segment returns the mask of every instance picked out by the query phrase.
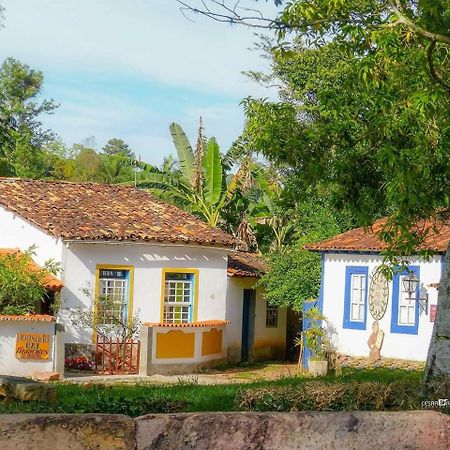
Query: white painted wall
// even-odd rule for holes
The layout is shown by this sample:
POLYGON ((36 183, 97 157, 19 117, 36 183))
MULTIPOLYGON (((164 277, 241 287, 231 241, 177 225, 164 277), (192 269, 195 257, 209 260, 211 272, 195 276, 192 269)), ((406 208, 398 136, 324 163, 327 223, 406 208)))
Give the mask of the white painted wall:
MULTIPOLYGON (((324 260, 323 287, 323 312, 336 333, 334 337, 338 352, 353 356, 368 356, 369 352, 367 342, 371 333, 373 320, 368 309, 366 330, 343 329, 345 285, 346 266, 367 266, 369 275, 368 287, 370 286, 371 276, 375 268, 382 263, 382 258, 378 255, 338 254, 325 254, 324 260)), ((430 320, 430 316, 420 310, 418 331, 418 335, 391 333, 392 299, 392 282, 389 282, 389 300, 385 315, 379 322, 380 327, 385 333, 381 355, 385 357, 425 361, 432 332, 433 324, 430 320)), ((410 265, 420 266, 420 285, 429 293, 429 305, 437 305, 437 288, 428 287, 431 283, 439 283, 441 275, 441 256, 437 255, 428 262, 414 258, 410 260, 410 265)))
POLYGON ((36 256, 32 258, 40 265, 43 265, 47 260, 52 259, 56 261, 61 261, 62 253, 62 241, 53 237, 21 217, 11 212, 0 206, 0 248, 18 248, 23 251, 34 245, 36 246, 36 256))
POLYGON ((47 371, 51 372, 55 370, 54 346, 55 322, 36 322, 14 321, 0 321, 0 374, 16 376, 31 377, 34 372, 42 372, 47 371), (50 335, 50 342, 49 346, 50 352, 49 360, 36 360, 18 359, 15 354, 16 346, 16 337, 17 333, 44 333, 50 335))
POLYGON ((94 244, 70 243, 64 249, 63 256, 64 280, 65 286, 62 292, 62 307, 59 316, 66 327, 66 342, 79 343, 91 343, 91 334, 90 330, 75 329, 67 320, 67 308, 79 307, 92 308, 95 285, 96 265, 108 264, 134 266, 134 276, 133 308, 142 322, 160 322, 162 277, 162 268, 186 268, 199 270, 198 321, 224 319, 226 315, 227 277, 227 251, 219 249, 192 247, 162 246, 146 244, 108 244, 104 243, 94 244), (86 288, 90 289, 92 296, 87 296, 81 291, 86 288))

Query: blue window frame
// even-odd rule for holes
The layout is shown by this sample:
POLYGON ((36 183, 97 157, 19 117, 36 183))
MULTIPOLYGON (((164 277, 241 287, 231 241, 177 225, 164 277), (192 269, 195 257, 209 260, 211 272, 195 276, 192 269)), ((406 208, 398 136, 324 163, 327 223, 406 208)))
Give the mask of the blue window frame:
POLYGON ((343 328, 363 330, 366 330, 367 313, 368 267, 364 266, 346 266, 346 272, 344 306, 343 328))
POLYGON ((391 318, 391 333, 414 334, 418 334, 419 314, 419 302, 417 301, 419 294, 420 286, 420 282, 417 287, 415 295, 414 294, 410 300, 408 294, 405 290, 402 282, 403 278, 408 276, 412 271, 420 281, 420 268, 419 266, 409 266, 408 269, 394 275, 393 282, 392 311, 391 318))

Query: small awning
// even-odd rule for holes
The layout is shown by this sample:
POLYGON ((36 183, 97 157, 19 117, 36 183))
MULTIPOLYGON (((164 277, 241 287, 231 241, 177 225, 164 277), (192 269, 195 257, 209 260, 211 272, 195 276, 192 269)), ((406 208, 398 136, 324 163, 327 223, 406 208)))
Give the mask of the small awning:
MULTIPOLYGON (((47 290, 52 291, 59 292, 64 286, 63 282, 52 274, 46 273, 44 280, 44 286, 47 290)), ((18 257, 25 255, 17 248, 0 248, 0 257, 6 255, 15 255, 18 257)), ((36 263, 32 259, 28 265, 30 270, 38 272, 44 269, 36 263)))

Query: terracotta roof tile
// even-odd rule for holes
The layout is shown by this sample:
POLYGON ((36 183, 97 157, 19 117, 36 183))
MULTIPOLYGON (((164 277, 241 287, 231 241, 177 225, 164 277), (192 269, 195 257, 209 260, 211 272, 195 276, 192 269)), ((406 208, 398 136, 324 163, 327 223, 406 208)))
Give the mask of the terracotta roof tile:
POLYGON ((237 242, 232 236, 212 227, 179 208, 161 201, 145 191, 123 186, 91 183, 74 183, 58 181, 31 180, 0 178, 0 205, 24 218, 49 233, 64 240, 110 240, 125 241, 166 242, 225 247, 233 247, 237 242))
POLYGON ((28 314, 24 315, 0 315, 0 321, 17 321, 38 322, 53 322, 56 320, 55 317, 48 315, 31 314, 28 314))
MULTIPOLYGON (((359 252, 369 251, 370 252, 378 252, 386 248, 386 243, 380 239, 377 235, 386 223, 387 219, 383 218, 375 222, 369 229, 359 228, 354 229, 317 243, 305 246, 306 249, 314 251, 336 251, 359 252)), ((434 251, 438 253, 445 253, 447 249, 450 239, 450 224, 447 220, 446 222, 440 222, 437 226, 438 232, 431 230, 421 246, 421 248, 434 251)), ((421 229, 433 227, 431 221, 421 220, 416 226, 421 229)))
POLYGON ((204 321, 188 323, 155 323, 149 322, 142 324, 150 327, 161 327, 180 328, 195 327, 193 328, 202 327, 211 327, 224 326, 230 324, 231 322, 227 320, 211 320, 207 321, 204 321))
MULTIPOLYGON (((63 282, 56 277, 50 273, 46 273, 44 280, 44 285, 46 289, 53 291, 60 291, 64 286, 63 282)), ((17 248, 0 248, 0 256, 14 254, 18 256, 23 256, 23 253, 17 248)), ((28 265, 29 269, 35 271, 40 271, 44 269, 37 264, 31 260, 28 265)))
POLYGON ((228 260, 228 276, 235 277, 259 277, 268 270, 268 265, 264 259, 262 255, 254 253, 240 252, 235 252, 237 253, 230 254, 228 260))

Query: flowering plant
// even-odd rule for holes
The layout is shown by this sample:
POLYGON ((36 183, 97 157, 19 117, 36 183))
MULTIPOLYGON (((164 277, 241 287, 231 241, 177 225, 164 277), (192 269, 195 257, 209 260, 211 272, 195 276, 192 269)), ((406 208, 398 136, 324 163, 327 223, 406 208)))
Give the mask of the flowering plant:
POLYGON ((90 360, 85 356, 78 356, 80 357, 66 358, 65 361, 65 367, 69 369, 85 370, 92 371, 94 368, 94 362, 90 360))

